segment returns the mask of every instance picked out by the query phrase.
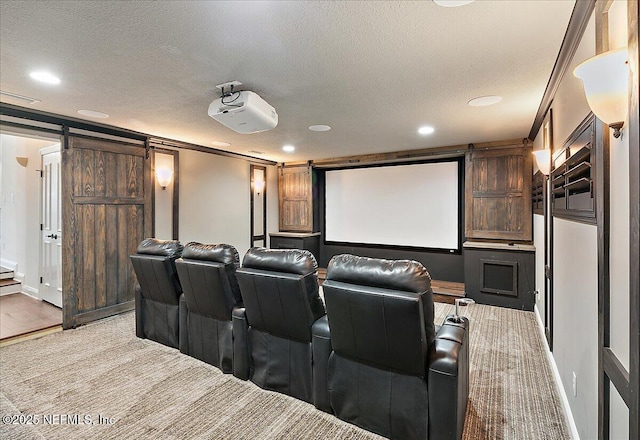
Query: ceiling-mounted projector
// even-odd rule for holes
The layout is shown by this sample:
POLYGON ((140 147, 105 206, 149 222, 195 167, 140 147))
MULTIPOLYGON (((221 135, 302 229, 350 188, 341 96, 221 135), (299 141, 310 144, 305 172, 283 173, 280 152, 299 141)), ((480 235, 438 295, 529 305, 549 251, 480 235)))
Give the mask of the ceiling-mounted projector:
POLYGON ((208 109, 208 115, 227 127, 241 134, 246 134, 260 132, 272 129, 276 127, 278 123, 278 116, 274 108, 270 105, 257 94, 251 91, 233 91, 233 86, 241 84, 235 81, 216 86, 222 90, 222 96, 211 103, 208 109), (226 86, 230 88, 225 92, 226 86))

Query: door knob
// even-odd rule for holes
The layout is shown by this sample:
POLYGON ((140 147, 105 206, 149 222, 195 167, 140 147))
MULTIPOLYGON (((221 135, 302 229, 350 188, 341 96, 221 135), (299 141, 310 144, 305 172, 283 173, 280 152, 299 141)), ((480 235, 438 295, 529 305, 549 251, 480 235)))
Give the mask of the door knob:
POLYGON ((57 238, 59 237, 55 234, 51 234, 46 236, 48 238, 58 239, 57 238))

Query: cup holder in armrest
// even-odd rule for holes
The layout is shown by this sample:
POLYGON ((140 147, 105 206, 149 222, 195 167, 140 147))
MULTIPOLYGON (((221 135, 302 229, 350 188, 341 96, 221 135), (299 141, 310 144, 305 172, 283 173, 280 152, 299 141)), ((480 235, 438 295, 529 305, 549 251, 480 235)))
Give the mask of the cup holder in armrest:
POLYGON ((462 316, 452 315, 448 315, 443 322, 442 326, 447 325, 448 325, 465 328, 465 329, 468 328, 469 323, 468 318, 462 316))

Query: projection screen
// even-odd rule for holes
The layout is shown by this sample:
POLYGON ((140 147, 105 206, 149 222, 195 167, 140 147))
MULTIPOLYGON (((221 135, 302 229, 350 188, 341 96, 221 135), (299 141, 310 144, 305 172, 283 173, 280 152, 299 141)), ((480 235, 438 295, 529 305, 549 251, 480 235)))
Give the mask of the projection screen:
POLYGON ((325 172, 325 242, 343 243, 459 250, 459 211, 460 201, 458 160, 404 165, 332 170, 325 172))

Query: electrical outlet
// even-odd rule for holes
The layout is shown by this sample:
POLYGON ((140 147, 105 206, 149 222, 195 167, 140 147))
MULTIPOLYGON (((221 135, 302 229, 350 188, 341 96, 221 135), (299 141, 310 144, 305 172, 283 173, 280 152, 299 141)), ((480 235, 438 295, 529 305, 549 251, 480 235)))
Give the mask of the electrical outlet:
POLYGON ((576 397, 577 397, 577 377, 575 372, 572 372, 572 378, 573 396, 576 397))

